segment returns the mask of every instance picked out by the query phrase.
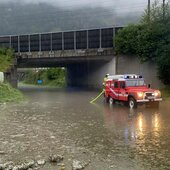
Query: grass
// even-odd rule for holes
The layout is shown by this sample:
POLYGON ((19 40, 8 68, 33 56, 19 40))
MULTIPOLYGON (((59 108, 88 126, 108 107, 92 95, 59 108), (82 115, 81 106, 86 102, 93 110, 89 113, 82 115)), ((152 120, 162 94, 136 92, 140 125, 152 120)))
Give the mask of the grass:
POLYGON ((23 100, 24 98, 23 94, 18 90, 11 87, 9 84, 3 83, 4 84, 0 84, 0 103, 7 102, 17 102, 23 100))
POLYGON ((163 98, 170 98, 170 86, 167 86, 161 89, 161 93, 163 98))
POLYGON ((47 86, 49 86, 61 88, 65 87, 66 85, 64 78, 62 79, 52 80, 47 82, 47 86))
POLYGON ((66 87, 66 82, 64 76, 63 78, 52 80, 47 80, 43 81, 43 83, 39 85, 36 83, 38 82, 34 82, 30 83, 32 82, 23 81, 18 84, 22 85, 26 84, 25 85, 41 86, 52 87, 60 88, 62 88, 66 87))

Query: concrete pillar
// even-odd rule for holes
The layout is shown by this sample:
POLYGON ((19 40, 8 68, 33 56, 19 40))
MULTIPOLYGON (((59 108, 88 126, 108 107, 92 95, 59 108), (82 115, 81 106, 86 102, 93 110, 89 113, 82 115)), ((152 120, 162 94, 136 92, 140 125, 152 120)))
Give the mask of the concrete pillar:
POLYGON ((18 82, 17 79, 17 63, 15 60, 14 63, 11 67, 5 74, 5 80, 9 82, 12 86, 12 87, 17 88, 18 83, 16 82, 18 82))
POLYGON ((11 79, 10 84, 15 88, 17 88, 18 85, 17 80, 17 67, 15 64, 11 69, 11 79))

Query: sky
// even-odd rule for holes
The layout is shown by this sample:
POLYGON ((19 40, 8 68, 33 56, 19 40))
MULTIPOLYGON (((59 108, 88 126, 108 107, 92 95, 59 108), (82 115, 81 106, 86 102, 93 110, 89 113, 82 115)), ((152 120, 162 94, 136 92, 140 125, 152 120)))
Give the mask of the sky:
MULTIPOLYGON (((147 7, 148 0, 0 0, 0 3, 15 2, 22 3, 20 4, 33 3, 43 3, 52 4, 50 5, 61 7, 67 10, 72 10, 76 8, 87 7, 95 8, 96 7, 105 7, 106 9, 108 8, 113 11, 113 10, 119 14, 119 15, 123 15, 126 13, 139 13, 141 14, 147 7)), ((151 4, 152 3, 156 0, 151 0, 151 4)), ((158 0, 156 1, 162 2, 163 0, 158 0)), ((168 1, 169 0, 164 0, 166 1, 168 1)))
MULTIPOLYGON (((143 15, 144 10, 147 9, 148 0, 0 0, 0 6, 2 2, 3 3, 9 3, 7 6, 7 10, 12 13, 13 8, 9 6, 11 1, 11 4, 17 2, 16 5, 18 5, 18 3, 22 4, 27 5, 27 3, 34 3, 32 4, 45 3, 51 5, 55 8, 55 6, 63 8, 64 10, 62 10, 62 14, 58 20, 62 20, 66 14, 67 14, 76 8, 84 8, 80 10, 84 10, 86 13, 86 9, 89 7, 90 8, 103 7, 100 13, 100 15, 104 18, 108 17, 109 18, 113 18, 113 20, 116 18, 125 18, 125 16, 132 16, 132 17, 136 16, 136 18, 139 18, 139 16, 143 15)), ((25 14, 24 15, 24 16, 30 19, 39 21, 39 18, 34 17, 34 14, 30 14, 29 12, 25 14)), ((53 7, 53 10, 45 11, 46 12, 53 16, 56 15, 58 8, 56 8, 56 14, 53 7)), ((70 17, 73 21, 78 18, 79 18, 81 23, 81 21, 83 17, 82 15, 80 19, 79 16, 70 16, 70 17)), ((47 17, 42 19, 47 22, 49 21, 49 17, 47 16, 47 17)), ((41 8, 36 8, 40 11, 36 11, 36 12, 41 14, 41 10, 41 8)), ((99 18, 99 14, 95 15, 95 17, 93 13, 93 17, 99 18)), ((19 22, 19 20, 17 21, 13 21, 14 23, 15 24, 19 22)), ((156 0, 150 0, 152 4, 156 0)), ((87 17, 88 19, 87 14, 84 18, 84 21, 87 17)), ((162 3, 163 0, 157 0, 162 3)), ((90 12, 89 14, 89 18, 91 16, 90 12)), ((169 0, 165 0, 166 2, 169 0)), ((124 22, 125 24, 125 21, 121 21, 124 22)))
MULTIPOLYGON (((0 0, 0 2, 13 2, 17 1, 21 3, 39 3, 44 2, 42 3, 47 3, 59 6, 66 8, 75 8, 85 6, 89 6, 93 7, 99 6, 106 7, 110 7, 125 8, 131 9, 129 8, 135 8, 142 9, 146 7, 147 5, 148 0, 0 0)), ((152 3, 155 0, 151 0, 152 3)), ((160 1, 162 0, 158 0, 160 1)))

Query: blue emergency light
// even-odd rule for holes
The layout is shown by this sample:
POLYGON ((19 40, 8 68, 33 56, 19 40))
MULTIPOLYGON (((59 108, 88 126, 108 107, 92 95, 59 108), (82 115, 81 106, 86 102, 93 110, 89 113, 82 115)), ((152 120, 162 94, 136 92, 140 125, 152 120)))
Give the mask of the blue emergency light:
POLYGON ((127 75, 124 75, 124 78, 127 79, 131 79, 144 78, 140 75, 132 75, 134 74, 130 75, 131 74, 127 75))

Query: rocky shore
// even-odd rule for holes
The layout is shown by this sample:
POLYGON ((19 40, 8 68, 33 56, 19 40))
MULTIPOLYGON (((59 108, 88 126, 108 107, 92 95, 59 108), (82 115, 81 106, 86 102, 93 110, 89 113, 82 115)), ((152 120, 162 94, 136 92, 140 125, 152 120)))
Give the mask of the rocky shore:
MULTIPOLYGON (((55 165, 54 164, 59 167, 60 167, 61 170, 65 170, 65 164, 63 163, 64 159, 65 158, 61 155, 57 155, 53 154, 55 155, 50 155, 48 159, 47 160, 43 159, 37 160, 28 160, 24 162, 19 164, 15 164, 15 163, 11 161, 3 163, 4 164, 0 164, 0 170, 35 170, 39 169, 45 165, 46 164, 51 164, 55 165)), ((72 170, 79 170, 83 169, 87 166, 88 166, 89 163, 78 161, 80 160, 73 160, 72 165, 72 170)))

